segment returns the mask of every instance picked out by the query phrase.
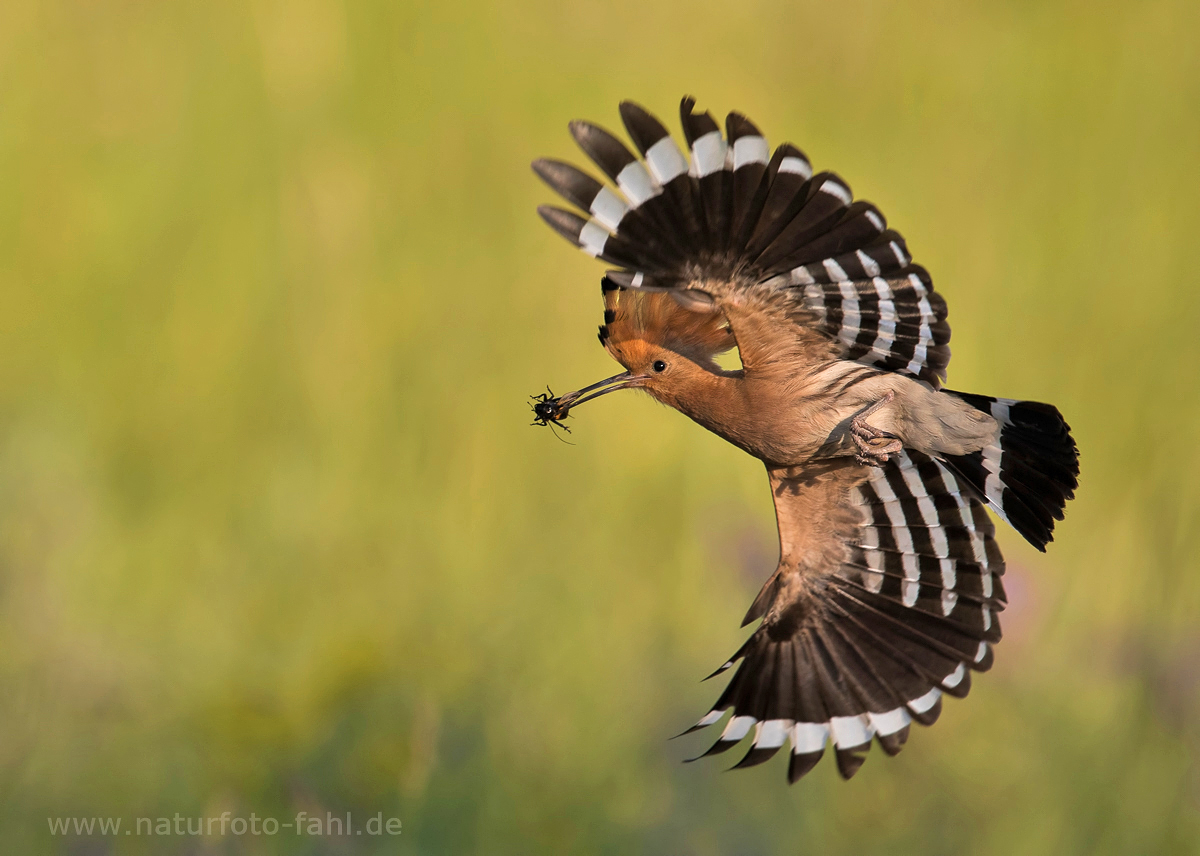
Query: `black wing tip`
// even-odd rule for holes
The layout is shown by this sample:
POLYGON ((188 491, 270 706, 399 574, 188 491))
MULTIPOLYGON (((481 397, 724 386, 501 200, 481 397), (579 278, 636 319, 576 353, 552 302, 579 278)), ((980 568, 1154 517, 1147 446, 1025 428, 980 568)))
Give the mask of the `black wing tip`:
POLYGON ((708 111, 696 112, 696 100, 691 96, 685 96, 682 100, 680 106, 680 122, 689 147, 693 145, 701 136, 720 129, 708 111))
POLYGON ((877 740, 884 752, 889 756, 894 757, 902 750, 907 741, 910 731, 910 725, 905 725, 901 730, 888 735, 877 734, 877 740))
POLYGON ((700 755, 691 758, 685 759, 683 763, 692 763, 706 757, 718 755, 728 751, 741 742, 741 738, 734 740, 727 740, 719 738, 710 748, 700 755))
POLYGON ((823 746, 820 751, 804 753, 791 753, 788 768, 788 785, 793 785, 815 768, 824 755, 825 750, 823 746))
POLYGON ((801 149, 793 143, 787 142, 783 142, 776 148, 776 156, 780 160, 786 157, 797 157, 803 159, 811 165, 811 161, 801 149))
POLYGON ((757 125, 742 113, 734 111, 728 114, 726 118, 726 134, 731 144, 742 137, 751 136, 763 136, 757 125))
POLYGON ((848 781, 855 775, 865 762, 871 745, 868 741, 860 746, 850 747, 844 749, 835 747, 835 754, 838 771, 842 778, 848 781))
POLYGON ((541 178, 546 181, 547 174, 551 174, 560 167, 566 165, 565 162, 556 159, 543 157, 539 157, 532 161, 530 165, 533 171, 541 178))
POLYGON ((581 176, 588 177, 580 170, 568 162, 553 158, 541 157, 532 161, 530 165, 534 173, 542 180, 553 188, 557 190, 556 182, 561 182, 567 179, 581 176))
POLYGON ((922 726, 929 727, 935 724, 941 715, 943 704, 940 696, 932 706, 922 712, 918 712, 911 707, 907 708, 912 719, 922 726))
POLYGON ((544 204, 537 207, 537 212, 548 225, 563 237, 578 245, 580 230, 586 221, 574 213, 558 207, 544 204))
POLYGON ((736 764, 728 769, 727 771, 750 768, 766 762, 776 755, 783 746, 765 747, 760 747, 754 744, 748 751, 746 755, 736 764))
POLYGON ((651 146, 670 135, 668 129, 651 113, 641 105, 631 100, 623 100, 619 106, 619 112, 626 129, 639 151, 644 155, 651 146))
POLYGON ((556 220, 563 219, 564 215, 577 219, 583 219, 574 213, 550 204, 542 204, 537 206, 537 213, 549 222, 556 220))
POLYGON ((701 679, 701 683, 705 682, 722 674, 733 666, 735 660, 730 660, 705 677, 701 679))

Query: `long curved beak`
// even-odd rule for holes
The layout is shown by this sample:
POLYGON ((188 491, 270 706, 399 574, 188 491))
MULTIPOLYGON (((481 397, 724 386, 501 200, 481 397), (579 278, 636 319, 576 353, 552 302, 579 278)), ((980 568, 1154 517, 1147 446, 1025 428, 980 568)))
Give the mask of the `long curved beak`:
POLYGON ((551 394, 534 397, 533 409, 535 414, 535 424, 546 425, 552 423, 558 423, 567 416, 573 407, 614 391, 626 388, 635 388, 641 386, 648 378, 644 375, 635 375, 630 372, 624 372, 594 384, 555 398, 551 394))
POLYGON ((570 409, 581 404, 617 390, 641 386, 646 379, 645 375, 635 375, 630 372, 624 372, 573 392, 565 394, 558 399, 558 406, 563 417, 570 409))

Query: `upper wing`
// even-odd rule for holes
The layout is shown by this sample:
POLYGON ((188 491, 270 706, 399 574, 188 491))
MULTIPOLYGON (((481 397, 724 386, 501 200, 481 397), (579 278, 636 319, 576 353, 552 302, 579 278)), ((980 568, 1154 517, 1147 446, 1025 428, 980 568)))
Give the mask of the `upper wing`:
POLYGON ((649 289, 704 288, 719 282, 717 302, 728 301, 731 292, 753 286, 774 306, 770 316, 813 328, 835 345, 839 356, 940 384, 949 360, 946 306, 924 269, 912 263, 902 236, 888 228, 881 212, 868 202, 854 201, 849 186, 833 173, 814 173, 802 151, 786 143, 772 153, 756 126, 738 113, 728 115, 725 136, 707 113, 693 114, 694 100, 685 97, 680 113, 691 156, 685 157, 660 121, 632 102, 621 103, 620 112, 641 159, 607 131, 586 122, 571 122, 571 132, 582 149, 616 185, 615 190, 567 163, 537 160, 533 168, 549 185, 585 215, 544 205, 538 210, 554 229, 585 251, 623 269, 609 274, 620 287, 649 289))
POLYGON ((789 780, 793 782, 817 764, 829 739, 834 743, 840 773, 848 779, 859 768, 874 736, 888 754, 896 754, 905 742, 911 720, 929 726, 939 715, 941 694, 964 697, 970 687, 969 670, 986 670, 992 663, 990 646, 1001 638, 996 614, 1006 601, 999 577, 1005 569, 990 519, 973 492, 940 462, 909 449, 877 469, 839 461, 801 468, 769 470, 780 533, 781 563, 752 606, 746 621, 762 617, 762 624, 720 672, 742 661, 728 686, 697 728, 715 724, 727 710, 734 714, 708 755, 728 750, 754 729, 753 745, 738 767, 765 762, 790 740, 789 780))

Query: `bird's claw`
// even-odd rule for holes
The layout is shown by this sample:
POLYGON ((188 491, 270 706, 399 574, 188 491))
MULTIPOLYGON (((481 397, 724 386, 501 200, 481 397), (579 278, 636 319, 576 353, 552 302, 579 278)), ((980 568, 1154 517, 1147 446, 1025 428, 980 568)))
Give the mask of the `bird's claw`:
POLYGON ((888 462, 892 454, 902 451, 903 447, 902 441, 891 433, 878 429, 866 422, 862 414, 852 420, 850 426, 850 434, 857 448, 856 461, 863 466, 882 466, 888 462))

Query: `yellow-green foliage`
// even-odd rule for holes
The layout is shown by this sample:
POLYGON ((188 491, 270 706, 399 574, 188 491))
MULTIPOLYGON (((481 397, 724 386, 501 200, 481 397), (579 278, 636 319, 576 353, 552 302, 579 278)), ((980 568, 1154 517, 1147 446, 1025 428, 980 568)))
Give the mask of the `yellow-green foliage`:
POLYGON ((1200 648, 1200 285, 1196 271, 1200 207, 1200 8, 1191 0, 1155 2, 573 2, 87 2, 8 0, 0 6, 0 846, 9 853, 392 852, 439 854, 1055 854, 1191 853, 1197 845, 1200 648), (954 335, 950 387, 1059 404, 1082 446, 1082 488, 1044 557, 1005 528, 1010 604, 995 669, 893 760, 877 751, 848 785, 829 762, 789 790, 781 762, 724 775, 722 762, 678 763, 707 747, 708 735, 666 741, 707 709, 721 682, 696 683, 741 643, 740 617, 774 560, 771 505, 760 465, 637 392, 606 397, 573 417, 572 447, 529 425, 528 393, 576 388, 619 370, 596 342, 602 270, 544 227, 533 207, 552 198, 527 167, 534 156, 576 157, 565 124, 577 116, 617 127, 616 102, 632 97, 670 121, 685 92, 713 111, 744 110, 776 143, 788 138, 882 209, 948 299, 954 335), (50 837, 47 816, 206 817, 226 811, 287 819, 301 810, 401 817, 400 839, 50 837))

